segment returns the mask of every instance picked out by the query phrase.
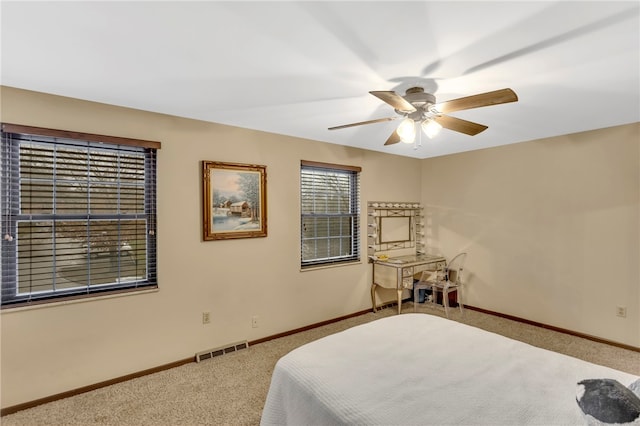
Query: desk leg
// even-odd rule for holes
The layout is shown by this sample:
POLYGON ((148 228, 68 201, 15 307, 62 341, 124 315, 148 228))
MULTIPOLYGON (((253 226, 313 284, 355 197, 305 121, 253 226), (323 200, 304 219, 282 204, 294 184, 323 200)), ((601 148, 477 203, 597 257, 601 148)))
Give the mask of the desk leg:
POLYGON ((397 300, 398 308, 397 306, 398 314, 402 313, 401 312, 401 310, 402 296, 403 291, 402 289, 398 289, 397 292, 397 300))
POLYGON ((375 292, 377 285, 375 283, 371 285, 371 295, 372 305, 372 309, 375 314, 376 311, 376 301, 375 292))

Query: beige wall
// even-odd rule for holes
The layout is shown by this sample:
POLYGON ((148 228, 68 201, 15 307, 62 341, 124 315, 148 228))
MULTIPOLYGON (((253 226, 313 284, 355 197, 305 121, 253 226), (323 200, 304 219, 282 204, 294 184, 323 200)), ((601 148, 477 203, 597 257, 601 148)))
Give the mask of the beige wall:
POLYGON ((635 346, 640 346, 639 202, 640 192, 640 124, 635 124, 424 160, 422 166, 422 199, 430 225, 427 242, 448 257, 463 249, 469 253, 466 270, 468 274, 467 304, 635 346), (616 306, 626 306, 627 318, 616 317, 616 306))
MULTIPOLYGON (((469 249, 469 304, 640 346, 638 243, 640 239, 638 125, 629 126, 422 161, 312 141, 6 88, 1 89, 1 121, 34 126, 162 141, 158 159, 158 237, 159 291, 142 294, 0 312, 1 404, 3 408, 191 357, 197 352, 242 339, 253 340, 369 308, 370 266, 364 261, 358 265, 299 272, 299 163, 301 159, 361 166, 363 224, 368 200, 423 201, 432 224, 428 242, 448 256, 459 250, 469 249), (268 238, 201 242, 201 194, 199 174, 201 159, 267 165, 268 238), (625 321, 614 316, 615 305, 626 304, 629 314, 625 321), (211 325, 201 325, 201 313, 211 311, 211 325), (251 328, 252 315, 259 316, 259 328, 251 328)), ((394 292, 383 294, 390 301, 394 292)))
POLYGON ((360 264, 301 272, 299 266, 299 167, 301 159, 361 166, 362 223, 366 224, 366 200, 419 200, 420 160, 412 159, 294 138, 6 88, 2 88, 2 121, 35 126, 161 141, 163 146, 158 155, 158 242, 159 292, 23 310, 4 310, 1 314, 1 363, 2 407, 11 406, 194 356, 197 352, 245 339, 250 341, 370 308, 370 266, 364 258, 360 264), (201 160, 224 161, 267 165, 268 238, 202 242, 200 167, 201 160), (205 310, 211 312, 211 324, 203 325, 200 318, 205 310), (259 328, 251 328, 252 315, 259 316, 259 328))

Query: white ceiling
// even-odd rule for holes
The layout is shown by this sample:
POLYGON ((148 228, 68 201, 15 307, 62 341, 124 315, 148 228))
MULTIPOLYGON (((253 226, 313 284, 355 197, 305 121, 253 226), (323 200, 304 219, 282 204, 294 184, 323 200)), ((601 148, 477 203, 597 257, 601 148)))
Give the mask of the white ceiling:
POLYGON ((640 121, 640 1, 619 2, 535 1, 530 2, 442 1, 336 1, 234 2, 213 1, 67 2, 1 1, 1 81, 3 85, 225 124, 418 158, 424 158, 624 124, 640 121), (328 131, 328 127, 396 115, 393 108, 367 92, 374 90, 393 90, 402 95, 411 86, 421 86, 436 96, 438 102, 509 87, 519 95, 519 102, 456 112, 450 115, 490 126, 485 132, 473 137, 444 129, 433 141, 423 138, 421 147, 399 143, 388 147, 383 145, 399 121, 328 131))

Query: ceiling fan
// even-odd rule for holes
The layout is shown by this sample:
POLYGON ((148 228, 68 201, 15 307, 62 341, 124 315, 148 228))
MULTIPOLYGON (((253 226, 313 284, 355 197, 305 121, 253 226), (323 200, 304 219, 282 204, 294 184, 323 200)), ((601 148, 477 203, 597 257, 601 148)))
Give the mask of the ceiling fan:
POLYGON ((404 117, 402 122, 386 141, 384 145, 390 145, 400 142, 413 143, 415 139, 416 128, 415 124, 420 123, 425 134, 432 139, 443 127, 458 132, 473 136, 487 129, 487 126, 446 115, 446 113, 487 106, 513 102, 518 100, 516 93, 508 88, 437 103, 434 94, 425 93, 423 87, 412 87, 407 89, 405 95, 401 96, 392 91, 370 91, 370 93, 393 107, 398 115, 394 117, 383 118, 337 126, 328 128, 333 130, 368 124, 390 121, 404 117))

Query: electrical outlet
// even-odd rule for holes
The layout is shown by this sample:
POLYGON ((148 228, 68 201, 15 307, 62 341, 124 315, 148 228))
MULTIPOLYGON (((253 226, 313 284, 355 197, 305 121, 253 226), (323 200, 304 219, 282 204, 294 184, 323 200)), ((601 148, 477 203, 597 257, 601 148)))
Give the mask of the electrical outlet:
POLYGON ((617 306, 616 309, 616 315, 619 317, 626 318, 627 312, 627 308, 622 306, 617 306))
POLYGON ((252 324, 252 328, 258 328, 258 316, 252 316, 251 320, 252 324))
POLYGON ((210 312, 203 312, 202 315, 202 323, 205 324, 209 324, 210 322, 210 312))

